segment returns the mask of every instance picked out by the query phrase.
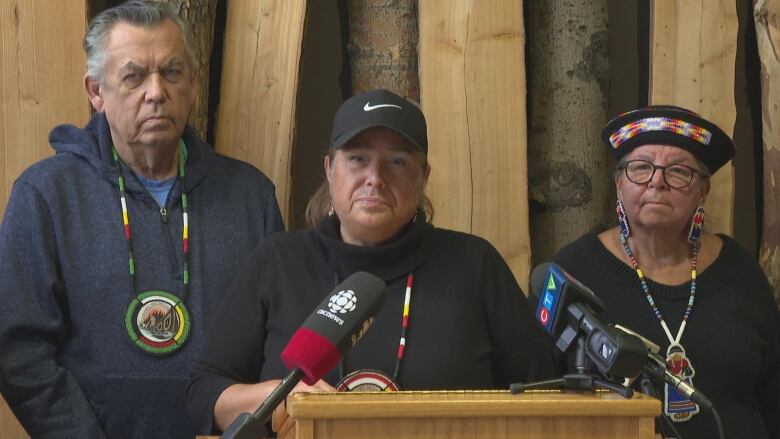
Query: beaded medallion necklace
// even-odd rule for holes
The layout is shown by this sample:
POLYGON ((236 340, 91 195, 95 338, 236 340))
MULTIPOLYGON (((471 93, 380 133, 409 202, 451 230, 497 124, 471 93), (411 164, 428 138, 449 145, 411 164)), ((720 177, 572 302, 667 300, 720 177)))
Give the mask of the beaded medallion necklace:
POLYGON ((401 333, 393 375, 389 376, 381 371, 370 369, 362 369, 354 371, 344 376, 344 372, 343 359, 339 364, 339 372, 340 380, 336 387, 338 391, 399 391, 398 378, 401 366, 405 353, 405 347, 407 339, 406 335, 409 324, 411 295, 414 281, 413 273, 410 273, 407 277, 404 302, 402 312, 401 333))
MULTIPOLYGON (((654 301, 642 271, 628 243, 627 237, 621 229, 620 236, 620 241, 632 267, 636 272, 641 284, 642 289, 652 309, 655 316, 659 321, 669 341, 666 359, 667 367, 669 371, 685 380, 689 385, 693 385, 692 379, 695 374, 694 368, 681 343, 681 339, 686 327, 695 299, 697 275, 697 264, 699 248, 698 242, 691 244, 692 257, 690 293, 687 306, 677 336, 673 337, 663 316, 660 309, 654 301)), ((664 412, 673 422, 685 422, 699 412, 699 406, 686 397, 669 384, 665 384, 665 391, 664 412)))
MULTIPOLYGON (((127 198, 125 190, 125 182, 120 159, 116 150, 112 146, 112 156, 118 172, 118 185, 120 197, 123 229, 128 253, 128 265, 133 297, 125 313, 125 328, 133 344, 149 354, 162 355, 173 353, 181 347, 188 337, 191 324, 189 313, 184 303, 188 292, 189 282, 189 269, 188 265, 189 247, 188 202, 187 194, 181 191, 182 208, 183 286, 181 298, 163 290, 149 290, 139 294, 136 289, 135 257, 133 252, 131 231, 127 206, 127 198)), ((186 151, 184 143, 180 140, 179 149, 178 177, 182 183, 185 176, 186 151)))

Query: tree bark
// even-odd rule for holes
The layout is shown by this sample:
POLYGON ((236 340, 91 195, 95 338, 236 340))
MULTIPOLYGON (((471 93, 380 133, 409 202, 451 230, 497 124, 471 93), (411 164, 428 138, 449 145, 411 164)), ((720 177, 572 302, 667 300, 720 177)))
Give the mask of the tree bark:
POLYGON ((419 101, 418 56, 417 52, 418 36, 417 0, 348 0, 348 12, 350 33, 348 47, 351 69, 352 90, 355 94, 379 88, 387 89, 414 101, 419 101))
POLYGON ((775 129, 774 124, 780 120, 780 109, 777 104, 780 100, 780 61, 777 49, 780 45, 780 23, 777 18, 780 11, 780 0, 758 0, 754 6, 754 17, 759 56, 761 61, 761 87, 764 179, 763 222, 759 255, 759 260, 774 291, 776 300, 780 303, 780 217, 780 188, 777 181, 780 177, 780 128, 775 129))
POLYGON ((188 23, 192 31, 195 43, 196 58, 198 62, 197 81, 197 97, 193 105, 189 119, 189 123, 196 131, 201 139, 207 139, 210 60, 212 49, 217 0, 160 0, 170 4, 181 18, 188 23))
POLYGON ((607 0, 585 0, 576 2, 541 0, 528 1, 527 57, 529 101, 529 187, 532 255, 535 263, 544 262, 563 246, 594 228, 611 222, 611 202, 614 190, 608 167, 608 156, 600 141, 600 130, 608 118, 610 78, 607 0))

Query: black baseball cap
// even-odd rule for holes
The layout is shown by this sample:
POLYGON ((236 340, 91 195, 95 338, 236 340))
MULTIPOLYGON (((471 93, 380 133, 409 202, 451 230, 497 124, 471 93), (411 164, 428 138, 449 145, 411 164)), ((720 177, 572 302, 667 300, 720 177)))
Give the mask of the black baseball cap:
POLYGON ((653 144, 676 146, 689 152, 708 167, 710 172, 714 173, 735 156, 734 144, 727 134, 713 123, 694 112, 681 107, 669 105, 654 105, 640 108, 618 115, 605 125, 601 134, 602 141, 617 161, 639 146, 653 144))
POLYGON ((404 137, 420 150, 427 155, 428 150, 427 127, 423 113, 415 104, 387 90, 379 89, 356 95, 344 101, 335 114, 330 142, 330 148, 337 149, 343 146, 354 137, 365 130, 374 127, 385 127, 391 129, 404 137))

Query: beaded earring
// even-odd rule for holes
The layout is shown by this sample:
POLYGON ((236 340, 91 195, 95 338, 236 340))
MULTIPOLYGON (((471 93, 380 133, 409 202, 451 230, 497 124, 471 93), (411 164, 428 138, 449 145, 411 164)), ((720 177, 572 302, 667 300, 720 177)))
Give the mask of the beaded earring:
POLYGON ((688 240, 692 245, 700 241, 703 226, 704 218, 704 210, 703 203, 698 205, 692 218, 691 225, 688 236, 688 240))
POLYGON ((616 210, 618 221, 619 229, 622 236, 626 237, 630 236, 630 229, 629 224, 628 217, 625 211, 624 205, 619 198, 616 203, 616 210))

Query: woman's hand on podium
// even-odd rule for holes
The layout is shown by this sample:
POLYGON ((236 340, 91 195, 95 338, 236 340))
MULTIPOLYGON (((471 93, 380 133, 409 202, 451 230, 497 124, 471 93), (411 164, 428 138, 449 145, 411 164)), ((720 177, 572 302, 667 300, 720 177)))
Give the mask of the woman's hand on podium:
MULTIPOLYGON (((271 427, 273 431, 278 433, 278 437, 283 437, 289 428, 285 428, 285 424, 290 417, 286 410, 286 398, 285 401, 276 408, 273 413, 271 423, 271 427)), ((291 394, 301 392, 333 392, 337 390, 335 388, 323 380, 320 380, 310 387, 301 381, 295 386, 291 392, 291 394)), ((279 384, 280 380, 270 380, 263 383, 272 383, 272 389, 279 384)), ((289 427, 293 426, 290 422, 289 427)))

